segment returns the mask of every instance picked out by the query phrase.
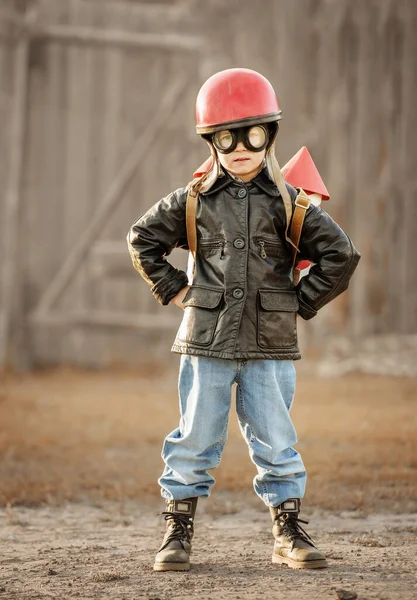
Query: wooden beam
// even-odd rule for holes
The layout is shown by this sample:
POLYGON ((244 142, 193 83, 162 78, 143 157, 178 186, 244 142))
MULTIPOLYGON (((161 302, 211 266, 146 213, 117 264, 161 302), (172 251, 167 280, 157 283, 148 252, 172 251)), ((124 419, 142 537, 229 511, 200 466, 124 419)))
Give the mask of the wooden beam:
POLYGON ((181 50, 197 52, 202 50, 204 44, 202 36, 196 36, 172 33, 161 34, 153 33, 136 33, 119 30, 101 29, 77 26, 59 25, 37 26, 30 31, 32 36, 38 38, 43 38, 77 44, 83 45, 88 44, 110 45, 131 48, 153 47, 171 50, 181 50))
POLYGON ((88 262, 89 269, 93 277, 98 278, 106 277, 129 278, 137 277, 137 273, 132 264, 132 260, 127 251, 126 240, 117 241, 111 240, 97 241, 91 250, 88 262))
POLYGON ((92 219, 67 257, 65 262, 52 281, 41 298, 34 312, 36 314, 45 316, 59 298, 65 289, 94 242, 102 231, 104 225, 110 217, 142 160, 155 138, 176 109, 181 96, 187 85, 189 75, 181 74, 176 80, 162 100, 159 107, 156 107, 153 117, 135 143, 131 151, 128 155, 123 165, 111 183, 107 192, 102 199, 92 219))
POLYGON ((92 310, 76 310, 78 311, 62 312, 54 311, 47 314, 40 314, 32 315, 31 320, 32 325, 61 327, 72 326, 89 326, 130 329, 147 330, 173 330, 179 327, 180 321, 171 315, 149 314, 141 314, 124 311, 92 310))
POLYGON ((21 201, 21 183, 25 144, 26 112, 28 80, 28 62, 29 40, 25 35, 18 39, 15 49, 14 62, 14 98, 10 126, 9 149, 10 153, 8 187, 5 194, 4 211, 2 218, 4 225, 3 233, 4 257, 2 261, 1 282, 2 301, 0 311, 0 367, 5 366, 8 356, 11 326, 11 321, 15 310, 17 286, 18 268, 19 212, 21 201))
POLYGON ((24 25, 24 16, 17 14, 17 13, 10 10, 1 9, 0 12, 0 22, 6 22, 20 26, 24 25))

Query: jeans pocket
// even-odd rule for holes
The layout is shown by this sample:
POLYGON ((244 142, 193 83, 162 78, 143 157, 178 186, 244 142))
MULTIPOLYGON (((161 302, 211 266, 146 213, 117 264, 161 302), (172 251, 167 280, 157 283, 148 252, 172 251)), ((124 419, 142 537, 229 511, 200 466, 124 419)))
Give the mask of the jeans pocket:
POLYGON ((296 315, 299 306, 297 296, 295 291, 280 290, 259 290, 258 294, 257 313, 257 329, 258 345, 263 348, 274 349, 297 346, 296 315))
POLYGON ((219 290, 198 286, 192 286, 188 291, 183 301, 185 308, 184 316, 179 329, 177 338, 181 341, 203 346, 209 345, 213 339, 220 311, 223 294, 223 290, 219 290))

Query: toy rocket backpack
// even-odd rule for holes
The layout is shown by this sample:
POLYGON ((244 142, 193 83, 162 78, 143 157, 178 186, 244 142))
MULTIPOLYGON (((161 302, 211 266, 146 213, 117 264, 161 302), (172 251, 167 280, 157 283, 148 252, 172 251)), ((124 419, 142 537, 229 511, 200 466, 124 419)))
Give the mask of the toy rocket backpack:
MULTIPOLYGON (((307 148, 303 146, 286 164, 282 169, 282 173, 286 182, 298 189, 301 188, 309 198, 311 203, 317 206, 321 204, 322 200, 329 200, 330 196, 325 185, 307 148)), ((303 260, 295 264, 294 262, 294 285, 297 285, 298 281, 303 275, 307 274, 311 265, 310 261, 303 260)), ((300 241, 298 237, 297 246, 300 241)))

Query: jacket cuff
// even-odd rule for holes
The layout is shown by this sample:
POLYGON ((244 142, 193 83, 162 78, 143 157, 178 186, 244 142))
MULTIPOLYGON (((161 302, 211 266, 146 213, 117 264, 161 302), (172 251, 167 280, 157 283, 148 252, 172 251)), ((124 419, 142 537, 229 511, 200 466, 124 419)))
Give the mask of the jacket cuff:
POLYGON ((163 305, 168 305, 172 298, 173 298, 178 294, 181 289, 188 285, 188 278, 185 272, 181 270, 173 268, 169 275, 164 278, 152 287, 151 290, 154 296, 159 303, 163 305))
POLYGON ((312 318, 317 315, 317 310, 316 310, 311 307, 298 297, 299 307, 298 313, 304 320, 308 320, 312 318))

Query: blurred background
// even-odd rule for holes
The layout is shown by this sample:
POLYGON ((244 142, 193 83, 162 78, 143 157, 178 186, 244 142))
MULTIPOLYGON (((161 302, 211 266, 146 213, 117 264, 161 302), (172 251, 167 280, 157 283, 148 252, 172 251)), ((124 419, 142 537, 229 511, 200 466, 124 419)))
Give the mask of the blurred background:
MULTIPOLYGON (((308 148, 332 197, 324 206, 350 236, 363 256, 348 291, 324 309, 309 323, 300 323, 301 348, 305 359, 296 365, 304 375, 305 408, 315 397, 317 411, 308 418, 328 424, 331 412, 358 405, 369 417, 353 413, 345 450, 349 453, 358 420, 376 435, 365 471, 383 464, 395 478, 405 453, 409 461, 401 480, 410 491, 417 463, 412 459, 417 366, 417 142, 417 3, 413 0, 170 0, 0 0, 0 254, 0 368, 3 372, 1 396, 3 467, 8 479, 4 499, 46 498, 66 479, 60 473, 70 448, 78 448, 79 461, 71 466, 79 478, 86 455, 84 435, 102 451, 83 482, 99 464, 115 462, 113 475, 98 474, 96 481, 114 477, 126 492, 126 478, 116 476, 129 453, 136 479, 138 434, 142 427, 156 447, 176 420, 175 375, 178 357, 169 352, 181 315, 175 306, 160 307, 132 265, 124 238, 136 218, 169 191, 185 185, 207 155, 207 147, 194 132, 195 97, 204 80, 217 71, 236 66, 257 69, 273 83, 283 112, 276 153, 282 166, 304 145, 308 148), (173 412, 168 425, 163 405, 155 418, 157 433, 150 433, 143 416, 148 409, 147 384, 158 398, 169 396, 173 412), (39 495, 20 493, 17 464, 29 455, 35 462, 20 472, 22 480, 40 482, 42 472, 48 480, 39 495), (311 384, 316 373, 322 375, 369 374, 335 381, 311 384), (125 407, 124 384, 138 395, 134 409, 125 407), (116 436, 114 412, 126 418, 116 436), (123 428, 131 417, 134 426, 131 440, 123 428), (94 374, 68 370, 76 368, 107 369, 94 374), (382 460, 378 444, 383 445, 388 455, 382 460), (100 430, 88 430, 89 417, 100 430)), ((326 461, 341 439, 328 426, 319 437, 322 459, 339 475, 344 456, 330 466, 326 461)), ((185 267, 186 252, 174 251, 171 262, 185 267)), ((358 483, 358 473, 347 471, 349 481, 358 483)), ((299 428, 307 415, 300 406, 299 428)), ((326 467, 313 463, 317 473, 326 467)))

